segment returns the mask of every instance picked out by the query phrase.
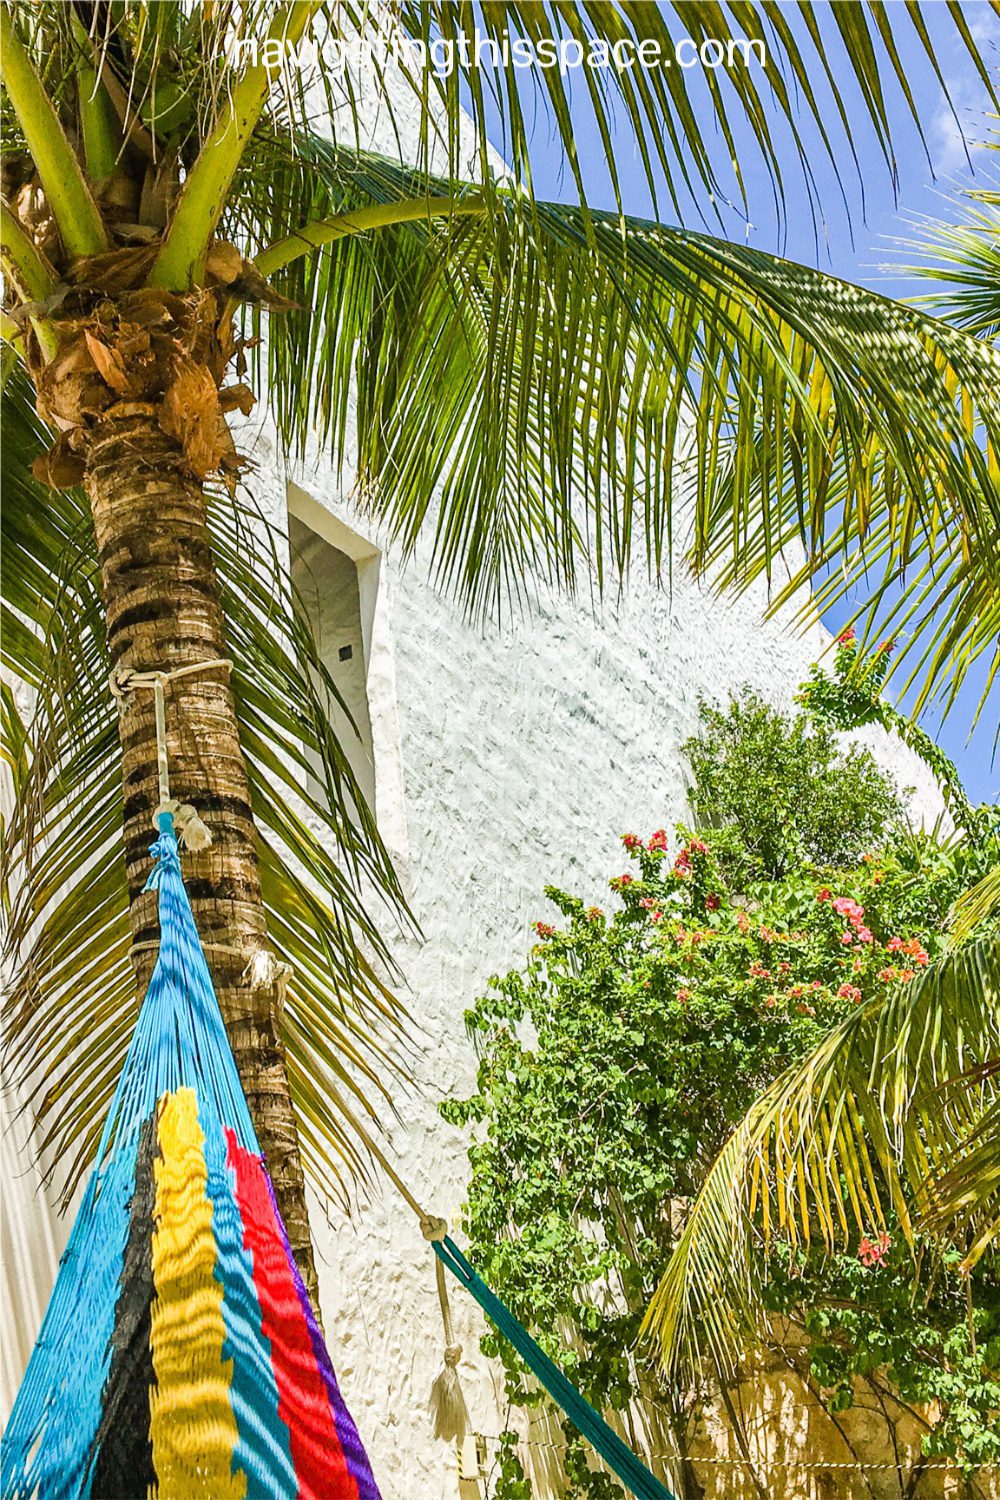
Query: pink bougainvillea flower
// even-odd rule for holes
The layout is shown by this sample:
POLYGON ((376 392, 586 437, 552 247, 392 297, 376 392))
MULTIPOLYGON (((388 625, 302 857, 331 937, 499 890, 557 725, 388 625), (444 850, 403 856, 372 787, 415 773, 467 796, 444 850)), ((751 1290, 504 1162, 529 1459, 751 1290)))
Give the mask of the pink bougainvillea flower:
POLYGON ((667 845, 667 836, 665 830, 661 829, 655 832, 649 839, 647 847, 650 852, 665 852, 667 845))
POLYGON ((737 925, 741 933, 745 934, 749 931, 750 925, 750 919, 745 911, 740 910, 737 915, 737 925))
POLYGON ((859 1004, 862 998, 862 991, 853 985, 846 983, 841 985, 837 991, 838 998, 849 999, 855 1004, 859 1004))
POLYGON ((716 910, 720 907, 721 900, 720 896, 714 892, 709 892, 705 898, 705 905, 707 910, 712 911, 716 910))
POLYGON ((880 885, 884 880, 884 873, 880 871, 872 874, 872 881, 873 885, 880 885))
POLYGON ((707 844, 696 838, 689 840, 687 847, 690 853, 701 855, 707 855, 709 851, 707 844))
POLYGON ((845 930, 840 937, 840 941, 842 945, 850 945, 854 939, 854 934, 849 930, 845 930))
POLYGON ((863 925, 856 926, 856 933, 858 941, 862 943, 869 943, 873 942, 873 935, 870 929, 863 925))
POLYGON ((858 1250, 858 1259, 868 1270, 885 1265, 888 1251, 891 1246, 891 1237, 885 1232, 881 1230, 874 1240, 866 1236, 860 1240, 858 1250))
POLYGON ((891 966, 882 969, 878 973, 878 978, 884 982, 889 983, 896 979, 898 972, 896 968, 891 966))
POLYGON ((895 648, 896 643, 894 638, 888 638, 879 644, 878 648, 878 652, 886 654, 891 654, 895 648))
POLYGON ((916 976, 916 971, 911 968, 903 968, 900 974, 900 978, 902 982, 907 983, 911 982, 916 976))
POLYGON ((912 938, 902 945, 902 952, 914 959, 916 963, 922 966, 927 964, 929 960, 929 956, 918 938, 912 938))
POLYGON ((804 1002, 802 1002, 796 1005, 796 1011, 801 1014, 809 1016, 815 1016, 816 1012, 813 1006, 804 1002))
POLYGON ((595 905, 588 909, 586 915, 588 921, 593 922, 600 920, 603 916, 603 910, 595 905))
POLYGON ((555 930, 552 925, 539 921, 534 924, 534 929, 537 935, 542 938, 549 938, 554 935, 555 930))
POLYGON ((822 987, 822 983, 819 979, 812 981, 810 988, 814 991, 819 991, 822 987))
POLYGON ((790 973, 792 966, 788 961, 782 960, 779 964, 779 972, 783 974, 790 973))
POLYGON ((887 950, 891 952, 900 951, 903 947, 903 940, 897 936, 890 938, 886 944, 887 950))
POLYGON ((826 887, 822 887, 816 894, 816 900, 823 902, 830 901, 832 896, 830 889, 826 887))
POLYGON ((768 1008, 775 1008, 778 998, 775 994, 768 994, 764 999, 763 1004, 768 1008))
POLYGON ((755 960, 749 966, 749 973, 751 977, 760 978, 771 978, 771 971, 755 960))
POLYGON ((838 645, 843 646, 849 646, 854 644, 855 640, 855 632, 853 627, 848 627, 838 636, 837 641, 838 645))
POLYGON ((691 997, 691 992, 689 988, 680 988, 676 993, 676 999, 682 1005, 687 1004, 691 997))
POLYGON ((631 852, 638 848, 642 847, 642 842, 636 834, 632 833, 627 833, 623 836, 622 841, 626 849, 631 852))

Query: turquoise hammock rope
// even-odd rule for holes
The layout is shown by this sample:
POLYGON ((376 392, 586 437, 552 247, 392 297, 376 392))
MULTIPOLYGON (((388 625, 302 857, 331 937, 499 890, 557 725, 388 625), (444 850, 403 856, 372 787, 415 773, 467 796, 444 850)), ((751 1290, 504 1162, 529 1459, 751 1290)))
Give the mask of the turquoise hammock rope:
MULTIPOLYGON (((109 1500, 141 1493, 151 1500, 378 1500, 379 1492, 298 1273, 245 1101, 181 873, 164 763, 152 886, 158 891, 161 947, 102 1135, 96 1161, 2 1445, 2 1500, 109 1500)), ((358 1121, 354 1125, 420 1220, 440 1264, 457 1278, 612 1472, 638 1500, 675 1500, 486 1285, 438 1221, 426 1215, 358 1121)), ((449 1326, 443 1272, 438 1273, 443 1314, 449 1326)), ((460 1349, 445 1351, 453 1371, 460 1349)))
POLYGON ((477 1274, 471 1264, 450 1238, 433 1241, 434 1253, 471 1294, 503 1337, 512 1345, 548 1393, 613 1472, 638 1500, 676 1500, 672 1493, 655 1477, 574 1386, 506 1306, 477 1274))

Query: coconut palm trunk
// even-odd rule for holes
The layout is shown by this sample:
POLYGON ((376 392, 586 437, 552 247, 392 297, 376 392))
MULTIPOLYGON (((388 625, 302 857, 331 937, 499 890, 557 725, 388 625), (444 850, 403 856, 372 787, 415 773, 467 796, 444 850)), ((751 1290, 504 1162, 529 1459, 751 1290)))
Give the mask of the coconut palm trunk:
MULTIPOLYGON (((316 1287, 298 1136, 290 1097, 280 1025, 280 983, 274 964, 253 964, 255 955, 269 953, 248 784, 233 699, 225 669, 216 669, 175 679, 167 689, 168 753, 172 795, 194 806, 213 836, 209 848, 186 854, 188 891, 257 1133, 268 1164, 292 1247, 314 1303, 316 1287)), ((201 484, 186 471, 183 450, 150 416, 103 421, 89 433, 84 480, 93 515, 106 609, 109 653, 114 670, 161 671, 226 658, 226 641, 201 484)), ((152 692, 135 690, 120 697, 126 855, 134 958, 141 994, 152 972, 158 933, 155 893, 144 891, 158 790, 156 725, 152 692)))

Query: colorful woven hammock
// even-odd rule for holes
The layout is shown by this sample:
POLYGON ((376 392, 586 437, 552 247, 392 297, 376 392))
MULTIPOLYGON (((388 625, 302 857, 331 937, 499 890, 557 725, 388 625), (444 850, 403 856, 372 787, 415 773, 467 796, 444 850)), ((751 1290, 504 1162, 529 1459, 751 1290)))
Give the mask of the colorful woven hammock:
POLYGON ((161 812, 151 886, 158 886, 161 938, 158 958, 101 1139, 97 1159, 3 1443, 2 1500, 321 1500, 378 1500, 378 1490, 298 1273, 244 1098, 181 876, 172 816, 161 812))

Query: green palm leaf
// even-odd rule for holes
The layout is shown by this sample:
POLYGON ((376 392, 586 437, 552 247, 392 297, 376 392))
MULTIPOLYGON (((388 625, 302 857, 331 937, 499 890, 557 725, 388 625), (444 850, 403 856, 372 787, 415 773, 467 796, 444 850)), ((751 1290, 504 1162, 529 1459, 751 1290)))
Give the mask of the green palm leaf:
MULTIPOLYGON (((274 233, 298 209, 304 224, 338 223, 381 203, 387 220, 369 233, 342 233, 323 255, 296 256, 295 235, 260 260, 297 307, 268 322, 268 375, 273 409, 285 443, 302 448, 317 431, 340 459, 356 458, 361 496, 406 552, 430 528, 436 573, 474 608, 493 608, 536 576, 572 585, 583 554, 602 581, 625 574, 638 552, 656 572, 667 565, 681 478, 673 453, 682 433, 693 434, 694 557, 699 566, 726 564, 741 581, 769 568, 782 542, 803 538, 811 568, 845 537, 877 556, 887 526, 895 564, 934 529, 938 556, 963 547, 990 571, 991 544, 1000 524, 995 476, 1000 428, 1000 355, 983 342, 921 312, 784 260, 688 231, 535 201, 507 189, 486 204, 477 186, 434 179, 428 191, 453 207, 430 222, 412 220, 414 179, 395 165, 303 137, 280 171, 271 146, 247 158, 248 173, 275 186, 274 233)), ((236 194, 231 233, 248 232, 253 215, 236 194)))
MULTIPOLYGON (((891 1208, 908 1233, 914 1213, 930 1209, 929 1185, 973 1157, 970 1147, 987 1137, 984 1120, 998 1098, 996 1069, 980 1069, 976 1088, 949 1089, 946 1107, 940 1089, 978 1065, 1000 1059, 1000 940, 986 938, 945 955, 914 982, 865 1005, 771 1086, 748 1113, 711 1168, 645 1319, 644 1331, 668 1371, 693 1368, 706 1350, 723 1373, 734 1374, 741 1352, 763 1331, 760 1248, 775 1229, 796 1243, 818 1237, 828 1247, 882 1223, 891 1208)), ((989 1182, 977 1209, 976 1234, 996 1228, 996 1182, 989 1182)))
MULTIPOLYGON (((530 188, 530 140, 538 108, 545 113, 581 196, 585 196, 571 107, 575 82, 585 90, 617 196, 619 187, 613 140, 622 120, 632 127, 652 194, 663 196, 675 215, 691 197, 717 219, 716 201, 733 191, 743 212, 749 206, 736 143, 741 127, 767 177, 779 213, 789 185, 784 143, 791 142, 796 194, 804 189, 817 228, 821 217, 808 139, 811 123, 837 176, 841 141, 858 166, 857 139, 873 139, 891 178, 895 179, 899 105, 922 141, 921 113, 909 85, 906 59, 913 48, 926 55, 947 95, 949 89, 936 59, 941 37, 931 37, 919 8, 871 0, 830 0, 838 41, 821 34, 810 4, 800 3, 793 14, 778 0, 664 0, 582 0, 570 5, 521 0, 403 0, 383 16, 363 0, 310 0, 307 40, 316 46, 313 89, 294 79, 276 114, 300 126, 313 116, 319 87, 340 146, 358 147, 372 107, 401 140, 411 133, 415 106, 419 114, 416 155, 422 165, 442 153, 451 177, 468 171, 470 115, 482 174, 487 176, 489 131, 500 121, 499 149, 521 182, 530 188), (424 50, 410 67, 397 68, 379 44, 368 49, 362 67, 342 70, 334 43, 390 38, 389 18, 402 40, 424 50), (630 66, 576 69, 558 66, 562 42, 587 52, 594 43, 629 48, 630 66), (681 37, 727 62, 724 68, 680 66, 673 48, 681 37), (557 63, 525 72, 506 40, 521 39, 557 63), (487 71, 472 44, 478 34, 483 48, 495 47, 495 66, 487 71), (640 46, 665 62, 650 69, 634 65, 640 46), (749 43, 767 63, 740 62, 749 43)), ((111 7, 80 0, 74 6, 14 0, 14 15, 43 65, 46 87, 68 111, 77 109, 77 76, 83 62, 99 63, 116 107, 137 115, 143 143, 178 151, 189 166, 234 87, 233 56, 246 65, 279 10, 279 0, 221 0, 193 7, 161 0, 117 0, 111 7)), ((996 98, 992 79, 960 6, 950 5, 940 23, 952 34, 990 98, 996 98)))

